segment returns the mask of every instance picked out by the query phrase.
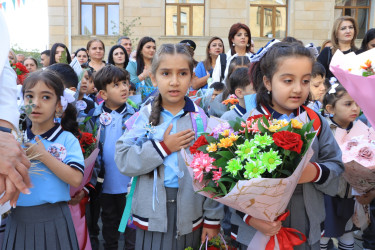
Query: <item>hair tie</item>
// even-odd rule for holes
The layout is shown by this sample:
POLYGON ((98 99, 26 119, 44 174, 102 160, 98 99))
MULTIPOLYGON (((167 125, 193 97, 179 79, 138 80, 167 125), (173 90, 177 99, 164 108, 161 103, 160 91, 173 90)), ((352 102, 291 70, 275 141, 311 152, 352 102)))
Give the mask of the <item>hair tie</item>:
POLYGON ((68 103, 71 103, 75 101, 75 100, 74 96, 75 92, 67 88, 65 88, 64 91, 63 96, 59 97, 61 98, 61 103, 63 110, 64 111, 65 111, 68 105, 68 103))
POLYGON ((272 39, 263 47, 258 50, 256 54, 252 55, 250 58, 250 62, 252 63, 259 62, 261 59, 271 47, 275 44, 280 42, 280 41, 276 39, 272 39))
POLYGON ((334 84, 333 84, 328 92, 329 94, 333 94, 336 93, 336 89, 339 85, 340 84, 336 83, 334 84))

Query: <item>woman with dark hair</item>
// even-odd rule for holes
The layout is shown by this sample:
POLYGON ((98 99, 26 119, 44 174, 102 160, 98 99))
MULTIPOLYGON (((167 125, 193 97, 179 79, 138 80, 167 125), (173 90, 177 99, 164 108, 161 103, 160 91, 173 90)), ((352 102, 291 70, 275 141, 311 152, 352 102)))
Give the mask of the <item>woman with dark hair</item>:
POLYGON ((31 73, 37 70, 38 69, 38 65, 37 60, 31 57, 29 57, 24 60, 24 65, 30 73, 31 73))
POLYGON ((128 65, 129 59, 126 49, 121 45, 114 45, 111 49, 108 56, 108 64, 111 64, 116 66, 120 68, 126 69, 127 65, 128 65))
POLYGON ((105 47, 103 42, 101 40, 97 39, 91 39, 87 44, 87 49, 86 47, 89 56, 89 60, 85 63, 81 65, 81 67, 86 68, 90 68, 93 72, 97 72, 98 71, 106 65, 106 61, 103 61, 105 51, 105 47))
POLYGON ((65 63, 70 64, 71 62, 71 57, 68 49, 65 44, 61 43, 54 43, 51 49, 50 56, 50 64, 48 65, 52 65, 56 63, 65 63), (65 56, 64 54, 65 52, 65 56))
POLYGON ((206 59, 203 61, 199 62, 195 69, 195 76, 192 82, 192 88, 197 89, 201 88, 206 89, 207 87, 207 82, 212 76, 213 70, 216 64, 217 56, 218 58, 219 54, 224 53, 224 44, 221 38, 215 36, 210 39, 207 45, 206 50, 206 59))
POLYGON ((322 50, 320 54, 317 58, 317 61, 321 63, 325 67, 326 73, 326 78, 330 79, 330 78, 334 76, 330 70, 329 66, 333 56, 337 50, 341 51, 345 54, 357 51, 357 47, 355 45, 355 40, 357 36, 358 32, 358 28, 356 20, 350 16, 341 16, 335 20, 334 24, 332 29, 331 38, 332 47, 327 47, 322 50))
POLYGON ((241 56, 245 56, 249 57, 253 54, 250 52, 251 42, 251 35, 249 27, 246 25, 241 23, 237 23, 232 25, 229 31, 228 37, 228 41, 230 46, 230 50, 226 54, 226 63, 220 61, 223 56, 218 56, 216 62, 213 72, 212 77, 212 82, 222 82, 226 79, 228 72, 228 68, 230 63, 234 57, 241 56), (225 65, 225 69, 222 73, 222 64, 225 65))
POLYGON ((375 28, 372 28, 367 31, 362 41, 362 42, 360 49, 355 53, 359 54, 368 50, 375 48, 375 28))
POLYGON ((87 62, 88 60, 88 54, 86 49, 85 48, 81 48, 79 49, 75 52, 75 56, 80 64, 81 65, 87 62))

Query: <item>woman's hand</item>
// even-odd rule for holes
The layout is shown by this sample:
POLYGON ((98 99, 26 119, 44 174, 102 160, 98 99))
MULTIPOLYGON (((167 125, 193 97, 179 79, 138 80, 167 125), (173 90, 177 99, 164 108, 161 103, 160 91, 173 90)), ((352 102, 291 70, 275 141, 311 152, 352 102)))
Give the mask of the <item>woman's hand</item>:
POLYGON ((71 200, 67 203, 70 205, 75 205, 79 204, 81 200, 85 197, 85 193, 82 189, 81 191, 77 193, 74 197, 71 197, 71 200))
POLYGON ((143 71, 139 76, 139 78, 143 78, 139 80, 143 80, 147 78, 148 76, 149 78, 151 74, 151 70, 146 66, 145 65, 143 71))
POLYGON ((182 148, 186 148, 190 146, 190 142, 194 140, 195 136, 195 132, 190 129, 185 130, 171 135, 170 133, 172 129, 173 125, 171 123, 164 134, 164 143, 171 152, 175 152, 181 150, 182 148))
POLYGON ((316 167, 310 162, 308 164, 303 171, 301 176, 298 182, 298 184, 308 183, 313 181, 316 177, 318 173, 318 171, 316 167))
POLYGON ((267 236, 273 236, 277 234, 281 228, 281 221, 277 221, 271 222, 259 219, 252 217, 249 222, 250 227, 251 226, 262 233, 267 236))
POLYGON ((218 229, 212 229, 203 227, 202 231, 201 240, 202 243, 206 241, 206 237, 208 237, 208 240, 211 240, 212 238, 217 236, 220 231, 219 227, 218 229))

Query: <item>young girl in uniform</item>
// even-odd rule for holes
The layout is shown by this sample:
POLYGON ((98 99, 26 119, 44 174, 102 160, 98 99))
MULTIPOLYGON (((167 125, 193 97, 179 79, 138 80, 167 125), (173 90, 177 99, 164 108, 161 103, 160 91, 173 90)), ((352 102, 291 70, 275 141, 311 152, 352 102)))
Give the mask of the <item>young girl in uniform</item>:
MULTIPOLYGON (((301 245, 293 247, 297 250, 306 249, 320 249, 319 241, 321 236, 320 226, 325 216, 323 193, 336 196, 339 177, 343 170, 341 159, 341 152, 332 134, 326 120, 303 105, 309 96, 311 73, 314 60, 308 49, 300 45, 281 42, 273 45, 261 59, 259 64, 263 77, 260 87, 257 92, 257 108, 249 112, 251 116, 259 114, 271 115, 276 119, 291 119, 305 111, 315 116, 315 120, 320 120, 320 129, 319 135, 312 144, 314 154, 303 172, 298 184, 287 206, 290 216, 283 222, 282 226, 296 229, 306 235, 307 241, 301 245)), ((240 243, 242 249, 246 249, 257 230, 268 236, 272 236, 277 234, 281 226, 281 222, 267 222, 236 211, 232 216, 233 231, 232 235, 240 243)))
POLYGON ((31 124, 27 129, 25 137, 30 141, 26 145, 27 155, 35 158, 37 164, 29 169, 33 187, 28 195, 20 194, 17 203, 17 207, 12 210, 5 234, 2 249, 79 249, 73 224, 67 203, 70 199, 69 190, 70 185, 77 187, 82 182, 84 167, 84 161, 79 142, 75 136, 78 132, 78 125, 76 121, 76 111, 74 106, 70 103, 75 99, 64 89, 62 81, 54 71, 46 70, 32 73, 25 81, 22 90, 24 97, 25 104, 32 102, 32 112, 28 114, 31 124), (61 124, 54 123, 54 118, 62 116, 61 124))
POLYGON ((188 247, 198 248, 201 242, 218 234, 220 226, 220 220, 223 216, 223 205, 194 192, 192 185, 192 179, 180 153, 181 148, 188 148, 197 136, 196 132, 202 132, 202 125, 206 118, 204 112, 185 96, 190 86, 193 68, 193 61, 185 45, 163 44, 155 55, 152 64, 152 81, 155 87, 158 87, 160 93, 152 103, 143 107, 135 116, 138 116, 131 129, 126 131, 116 144, 115 162, 122 173, 128 176, 138 176, 132 204, 133 223, 137 226, 136 243, 135 249, 184 249, 188 247))
MULTIPOLYGON (((334 196, 324 195, 326 214, 324 225, 324 236, 321 240, 321 249, 326 250, 328 247, 329 238, 336 237, 339 241, 338 248, 347 250, 354 249, 354 244, 353 223, 351 217, 353 216, 355 203, 350 186, 342 177, 340 180, 339 191, 338 195, 334 196)), ((347 129, 348 133, 353 126, 353 123, 359 115, 360 109, 354 100, 350 96, 342 85, 338 83, 334 83, 325 95, 323 101, 324 108, 331 116, 326 118, 326 119, 334 136, 337 128, 347 129)))

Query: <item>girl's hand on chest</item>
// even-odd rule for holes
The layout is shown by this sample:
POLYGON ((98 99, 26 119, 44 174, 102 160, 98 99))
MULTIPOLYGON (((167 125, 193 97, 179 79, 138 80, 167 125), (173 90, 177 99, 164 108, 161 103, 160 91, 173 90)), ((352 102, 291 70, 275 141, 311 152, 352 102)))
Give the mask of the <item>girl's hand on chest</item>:
POLYGON ((194 140, 195 136, 195 132, 190 129, 184 130, 174 134, 170 134, 171 131, 173 127, 173 124, 170 124, 164 134, 164 142, 167 147, 171 152, 175 152, 181 150, 182 148, 186 148, 190 146, 190 143, 194 140))
POLYGON ((27 156, 33 158, 33 160, 41 160, 42 156, 47 152, 43 144, 37 135, 35 138, 36 142, 34 143, 27 143, 25 144, 26 148, 26 152, 27 156))

